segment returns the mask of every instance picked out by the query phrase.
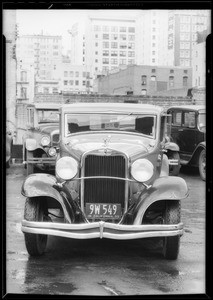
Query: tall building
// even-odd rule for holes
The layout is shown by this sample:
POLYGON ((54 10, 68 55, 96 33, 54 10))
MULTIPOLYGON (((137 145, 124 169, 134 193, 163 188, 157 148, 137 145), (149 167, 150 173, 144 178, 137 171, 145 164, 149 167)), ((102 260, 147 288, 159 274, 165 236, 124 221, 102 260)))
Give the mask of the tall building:
POLYGON ((35 71, 35 76, 45 80, 56 79, 60 79, 60 67, 62 59, 62 36, 54 36, 39 34, 41 35, 26 35, 20 36, 17 42, 17 63, 23 68, 29 68, 29 66, 33 66, 35 71))
POLYGON ((169 64, 176 66, 190 67, 192 64, 192 52, 197 40, 197 32, 202 32, 200 31, 206 30, 209 25, 210 21, 210 10, 173 10, 169 12, 168 27, 168 50, 169 48, 168 56, 169 64))

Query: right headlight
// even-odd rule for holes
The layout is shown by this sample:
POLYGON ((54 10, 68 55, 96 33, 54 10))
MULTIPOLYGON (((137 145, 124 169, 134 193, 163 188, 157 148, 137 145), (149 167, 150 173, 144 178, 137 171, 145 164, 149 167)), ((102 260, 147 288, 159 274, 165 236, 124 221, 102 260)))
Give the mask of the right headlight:
POLYGON ((137 159, 132 165, 131 170, 131 174, 136 181, 141 182, 145 182, 149 180, 153 175, 154 171, 154 167, 152 163, 149 160, 145 159, 137 159))
POLYGON ((66 156, 59 159, 56 163, 56 174, 63 180, 69 180, 75 177, 77 173, 78 169, 78 164, 76 160, 74 158, 66 156))

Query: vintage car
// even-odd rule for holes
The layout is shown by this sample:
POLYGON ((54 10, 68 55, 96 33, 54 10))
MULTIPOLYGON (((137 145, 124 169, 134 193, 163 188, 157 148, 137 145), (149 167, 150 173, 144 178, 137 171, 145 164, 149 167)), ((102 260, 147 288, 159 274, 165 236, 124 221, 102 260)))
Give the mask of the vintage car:
POLYGON ((201 179, 205 181, 206 175, 206 117, 205 106, 201 105, 185 105, 183 106, 173 106, 168 109, 168 114, 171 114, 172 118, 171 127, 171 140, 175 142, 179 146, 180 164, 189 166, 198 167, 201 179))
POLYGON ((33 104, 29 104, 27 107, 27 116, 28 120, 27 127, 27 131, 23 138, 23 162, 27 171, 27 175, 34 173, 37 167, 38 168, 43 171, 54 171, 56 156, 57 148, 59 141, 59 113, 58 109, 60 105, 58 104, 48 104, 37 103, 33 104))
POLYGON ((167 128, 167 115, 162 108, 151 105, 119 103, 82 103, 80 104, 64 104, 60 109, 60 146, 56 163, 55 176, 48 174, 32 174, 25 179, 22 186, 22 195, 27 197, 25 207, 24 218, 22 222, 22 230, 25 236, 26 247, 30 255, 34 256, 43 254, 46 247, 48 235, 78 239, 107 238, 121 240, 126 240, 146 238, 157 238, 162 244, 162 253, 166 259, 174 259, 178 257, 180 237, 183 233, 183 225, 181 218, 180 201, 188 196, 187 183, 180 177, 169 176, 169 165, 168 158, 164 152, 168 149, 167 128))

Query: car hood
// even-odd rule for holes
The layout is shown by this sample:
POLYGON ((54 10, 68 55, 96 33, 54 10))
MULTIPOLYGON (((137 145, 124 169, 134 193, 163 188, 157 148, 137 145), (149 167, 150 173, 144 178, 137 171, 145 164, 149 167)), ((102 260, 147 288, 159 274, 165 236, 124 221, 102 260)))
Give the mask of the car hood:
POLYGON ((80 159, 81 155, 87 152, 94 151, 100 149, 100 148, 105 149, 112 149, 115 151, 124 152, 127 156, 131 157, 148 153, 154 145, 154 140, 142 137, 138 135, 126 134, 98 134, 86 134, 76 135, 66 139, 65 143, 65 148, 70 154, 75 156, 76 158, 80 159))
POLYGON ((38 127, 42 134, 49 134, 53 131, 58 129, 59 131, 59 124, 57 123, 45 123, 43 124, 39 124, 39 126, 38 127))

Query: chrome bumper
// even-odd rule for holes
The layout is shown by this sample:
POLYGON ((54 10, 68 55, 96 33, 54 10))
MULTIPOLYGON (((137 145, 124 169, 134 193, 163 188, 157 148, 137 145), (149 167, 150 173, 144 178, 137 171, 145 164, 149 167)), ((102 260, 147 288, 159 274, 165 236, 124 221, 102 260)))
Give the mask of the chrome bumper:
POLYGON ((182 235, 183 233, 183 223, 172 225, 159 224, 153 225, 126 225, 109 223, 101 221, 100 222, 77 224, 66 224, 46 222, 35 222, 23 220, 22 223, 22 228, 21 228, 24 233, 41 234, 57 236, 69 238, 80 239, 105 238, 121 240, 137 239, 142 238, 162 237, 182 235))

